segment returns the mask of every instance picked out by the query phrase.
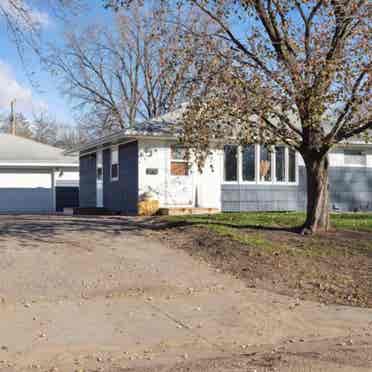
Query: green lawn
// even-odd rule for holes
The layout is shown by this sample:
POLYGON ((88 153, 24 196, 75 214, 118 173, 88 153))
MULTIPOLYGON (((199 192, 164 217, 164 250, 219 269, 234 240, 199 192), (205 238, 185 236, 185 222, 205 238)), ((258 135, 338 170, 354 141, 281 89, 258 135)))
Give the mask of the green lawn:
POLYGON ((225 213, 210 215, 177 216, 169 217, 170 222, 183 223, 207 228, 217 234, 256 248, 270 254, 280 251, 284 253, 317 256, 326 256, 353 253, 372 254, 372 213, 339 213, 331 215, 332 226, 338 231, 344 230, 366 232, 371 232, 371 239, 364 234, 362 238, 351 237, 344 238, 344 234, 331 235, 317 234, 300 238, 300 234, 290 234, 289 230, 298 227, 304 222, 305 214, 296 212, 244 212, 240 213, 225 213), (288 234, 284 231, 288 228, 288 234))
MULTIPOLYGON (((305 214, 297 212, 243 212, 239 213, 223 213, 212 215, 206 215, 182 216, 170 217, 170 221, 181 222, 187 222, 200 225, 223 225, 226 227, 238 227, 293 228, 299 226, 304 222, 305 214)), ((336 213, 331 215, 331 225, 337 229, 341 229, 359 231, 372 231, 372 213, 336 213)))

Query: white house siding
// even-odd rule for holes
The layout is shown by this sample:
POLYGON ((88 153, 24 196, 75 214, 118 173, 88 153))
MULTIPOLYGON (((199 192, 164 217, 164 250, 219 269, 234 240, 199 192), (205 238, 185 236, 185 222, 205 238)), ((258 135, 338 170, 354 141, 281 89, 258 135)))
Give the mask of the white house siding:
POLYGON ((63 172, 59 171, 61 170, 55 171, 55 178, 56 186, 59 187, 59 186, 64 187, 78 187, 79 185, 79 171, 77 170, 72 170, 69 169, 65 170, 61 171, 63 172))
POLYGON ((172 142, 168 141, 164 141, 156 140, 143 140, 139 141, 139 196, 146 192, 150 192, 159 200, 161 207, 184 206, 194 206, 220 208, 221 180, 221 153, 216 151, 207 161, 207 165, 201 175, 194 164, 188 176, 172 176, 170 171, 171 157, 171 148, 172 142), (156 171, 157 174, 148 174, 156 171))
MULTIPOLYGON (((372 149, 368 148, 368 149, 361 147, 355 146, 351 146, 347 148, 350 149, 359 149, 365 153, 366 155, 366 165, 364 166, 346 165, 344 159, 344 148, 337 148, 331 151, 328 156, 329 160, 330 167, 361 167, 372 168, 372 149)), ((299 154, 299 163, 300 167, 305 165, 303 160, 301 156, 299 154)))
POLYGON ((54 208, 54 197, 52 184, 53 180, 51 170, 27 169, 0 169, 0 213, 12 213, 16 212, 29 213, 36 213, 52 212, 54 208))

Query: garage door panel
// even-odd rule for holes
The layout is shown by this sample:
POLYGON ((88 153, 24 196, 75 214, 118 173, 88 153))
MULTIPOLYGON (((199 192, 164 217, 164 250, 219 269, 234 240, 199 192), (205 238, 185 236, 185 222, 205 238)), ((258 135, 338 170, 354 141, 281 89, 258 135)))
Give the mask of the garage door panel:
POLYGON ((14 213, 19 212, 30 213, 49 212, 53 210, 52 176, 50 172, 37 170, 32 171, 28 170, 0 170, 0 213, 14 213))

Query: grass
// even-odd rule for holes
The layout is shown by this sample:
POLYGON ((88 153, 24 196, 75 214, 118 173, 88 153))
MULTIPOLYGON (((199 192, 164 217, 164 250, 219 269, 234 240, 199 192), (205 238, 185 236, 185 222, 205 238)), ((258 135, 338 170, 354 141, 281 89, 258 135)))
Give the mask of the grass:
MULTIPOLYGON (((222 225, 237 228, 243 228, 245 227, 275 229, 275 228, 284 229, 292 229, 301 225, 305 219, 305 214, 297 212, 242 212, 238 213, 223 213, 212 215, 173 216, 168 218, 172 221, 179 222, 183 221, 188 223, 204 225, 222 225)), ((331 215, 331 222, 333 227, 340 229, 358 231, 372 231, 372 213, 336 213, 331 215)))
MULTIPOLYGON (((355 248, 352 253, 372 253, 372 238, 370 242, 362 241, 345 242, 345 246, 338 241, 334 242, 323 235, 316 235, 307 237, 299 242, 296 236, 289 236, 288 239, 277 240, 275 231, 292 230, 299 226, 304 222, 305 214, 297 212, 243 212, 239 213, 224 213, 212 215, 201 215, 177 216, 169 217, 169 221, 189 224, 205 227, 221 236, 228 237, 239 242, 264 251, 270 254, 278 251, 293 255, 298 254, 309 256, 331 256, 335 254, 350 254, 350 244, 355 248), (274 232, 274 234, 269 234, 269 232, 274 232)), ((331 220, 332 226, 338 230, 367 231, 372 231, 372 213, 338 213, 331 215, 331 220)))

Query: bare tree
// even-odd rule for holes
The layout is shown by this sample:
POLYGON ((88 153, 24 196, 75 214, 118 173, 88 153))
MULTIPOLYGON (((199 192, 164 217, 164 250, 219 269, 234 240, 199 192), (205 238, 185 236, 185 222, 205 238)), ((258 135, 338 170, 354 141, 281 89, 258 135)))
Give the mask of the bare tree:
POLYGON ((44 113, 39 113, 41 114, 35 115, 33 122, 32 129, 32 138, 37 141, 46 144, 55 145, 57 140, 58 126, 55 119, 51 118, 48 114, 44 113))
MULTIPOLYGON (((32 125, 22 113, 16 113, 14 118, 15 130, 15 135, 26 138, 32 138, 33 136, 32 125)), ((10 116, 3 116, 0 120, 0 132, 3 133, 12 134, 13 118, 10 116)))
POLYGON ((37 1, 19 0, 2 0, 0 3, 0 18, 5 24, 9 35, 22 58, 25 49, 30 49, 40 55, 43 47, 42 39, 44 27, 50 23, 50 17, 54 17, 60 19, 65 19, 72 14, 75 14, 82 10, 86 2, 85 0, 41 0, 37 1))
MULTIPOLYGON (((185 0, 184 2, 204 13, 219 28, 219 32, 204 36, 204 54, 216 56, 199 70, 199 80, 203 89, 196 89, 190 94, 191 102, 184 118, 184 142, 194 149, 201 163, 210 149, 221 138, 243 144, 257 141, 268 144, 283 143, 300 152, 305 162, 307 174, 307 218, 302 232, 312 232, 329 229, 328 164, 328 153, 335 145, 361 135, 367 137, 372 126, 371 117, 371 9, 368 0, 185 0), (229 45, 229 52, 221 51, 218 40, 222 40, 229 45)), ((108 1, 107 6, 120 7, 132 1, 108 1)))
POLYGON ((202 18, 194 13, 173 12, 171 18, 167 8, 156 3, 152 6, 145 9, 134 5, 117 15, 114 30, 91 25, 83 34, 68 33, 65 50, 55 50, 50 59, 50 66, 60 76, 63 92, 73 100, 85 119, 93 126, 94 131, 98 134, 134 125, 137 121, 151 118, 162 114, 176 107, 184 100, 187 83, 193 74, 194 62, 193 51, 189 48, 181 63, 174 65, 174 56, 179 55, 185 46, 180 29, 186 27, 190 30, 202 30, 208 28, 208 22, 202 22, 202 18))

